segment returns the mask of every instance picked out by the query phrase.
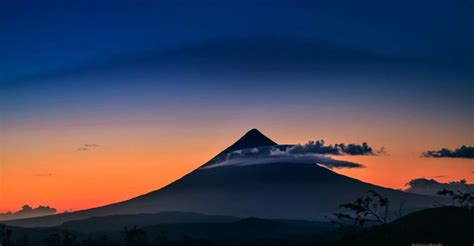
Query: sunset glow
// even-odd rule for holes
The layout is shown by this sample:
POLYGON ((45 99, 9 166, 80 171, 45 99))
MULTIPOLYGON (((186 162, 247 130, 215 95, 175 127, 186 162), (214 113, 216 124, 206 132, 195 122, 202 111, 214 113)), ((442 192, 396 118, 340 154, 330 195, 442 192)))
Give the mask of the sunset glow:
POLYGON ((161 188, 199 167, 253 128, 257 128, 279 144, 294 144, 323 139, 328 144, 367 142, 375 151, 385 149, 383 154, 357 156, 339 155, 332 158, 362 164, 365 168, 340 168, 333 171, 368 183, 403 190, 408 181, 421 177, 446 182, 464 179, 474 183, 474 162, 472 158, 429 158, 420 156, 426 151, 474 146, 474 96, 472 14, 468 7, 447 3, 382 3, 376 0, 366 5, 347 2, 344 12, 337 3, 317 4, 311 2, 259 4, 244 1, 184 7, 178 4, 155 1, 134 4, 127 2, 75 4, 63 3, 30 3, 27 7, 13 1, 0 9, 0 154, 0 213, 19 210, 23 204, 52 206, 60 212, 86 209, 126 200, 161 188))
MULTIPOLYGON (((245 128, 230 124, 225 127, 228 131, 219 130, 203 125, 197 130, 192 131, 183 123, 178 129, 168 126, 158 129, 158 125, 140 126, 130 126, 125 130, 118 127, 106 127, 100 126, 82 128, 80 123, 62 127, 36 129, 30 130, 13 127, 6 134, 2 170, 2 211, 15 210, 28 203, 33 206, 44 205, 52 206, 61 211, 86 209, 128 199, 157 189, 173 181, 203 164, 233 142, 252 126, 245 128), (77 150, 85 143, 93 143, 99 146, 89 150, 77 150), (65 196, 72 192, 74 196, 65 196)), ((405 184, 412 179, 421 177, 430 178, 445 182, 463 179, 473 182, 472 160, 443 158, 439 159, 420 157, 420 153, 426 149, 437 149, 436 144, 422 144, 435 142, 428 132, 406 143, 407 133, 396 134, 386 128, 382 130, 374 126, 368 134, 357 129, 337 130, 340 126, 330 126, 319 123, 309 125, 282 123, 272 124, 264 131, 274 140, 280 143, 304 143, 310 139, 324 139, 328 143, 350 142, 359 143, 366 141, 376 148, 385 147, 387 153, 379 156, 337 156, 336 159, 342 159, 364 164, 366 168, 356 169, 335 169, 336 172, 371 183, 396 189, 405 188, 405 184)), ((454 137, 452 133, 438 134, 437 142, 450 143, 445 145, 455 147, 473 140, 471 136, 459 134, 454 137)), ((255 121, 259 126, 264 123, 255 121)))

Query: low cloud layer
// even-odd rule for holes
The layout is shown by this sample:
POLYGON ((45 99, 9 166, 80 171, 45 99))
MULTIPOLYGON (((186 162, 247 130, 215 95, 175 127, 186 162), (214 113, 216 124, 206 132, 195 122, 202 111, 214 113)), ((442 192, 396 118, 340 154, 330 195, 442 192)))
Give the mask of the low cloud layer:
POLYGON ((423 152, 422 155, 423 157, 436 158, 461 158, 474 159, 474 147, 472 146, 466 146, 464 145, 459 148, 454 150, 450 150, 446 148, 443 148, 439 150, 434 150, 423 152))
POLYGON ((223 156, 218 157, 203 167, 203 169, 210 168, 228 166, 238 166, 253 165, 277 163, 308 164, 317 164, 330 169, 337 168, 360 168, 365 167, 361 164, 347 161, 337 160, 318 152, 326 153, 327 151, 331 150, 331 153, 335 153, 342 154, 342 152, 332 152, 334 148, 322 150, 320 145, 315 142, 311 142, 306 145, 301 145, 287 146, 283 145, 277 146, 270 146, 248 149, 234 151, 223 156))
POLYGON ((439 182, 434 179, 418 178, 410 181, 405 185, 409 188, 403 190, 408 192, 427 195, 438 195, 437 192, 443 190, 441 189, 446 189, 455 191, 460 190, 458 191, 467 192, 470 188, 470 190, 474 190, 474 184, 465 184, 461 182, 457 181, 445 183, 439 182))
POLYGON ((11 220, 18 219, 35 217, 49 215, 56 214, 57 210, 48 206, 41 206, 41 205, 36 208, 32 208, 32 207, 28 205, 24 205, 19 211, 13 212, 1 213, 0 216, 0 221, 11 220))

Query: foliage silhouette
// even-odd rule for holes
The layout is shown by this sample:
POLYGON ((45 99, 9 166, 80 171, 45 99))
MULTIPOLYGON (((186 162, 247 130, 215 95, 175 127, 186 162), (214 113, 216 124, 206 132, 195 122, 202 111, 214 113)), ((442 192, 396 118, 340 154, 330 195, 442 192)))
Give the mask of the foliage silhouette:
POLYGON ((465 185, 467 192, 465 192, 458 190, 455 191, 446 189, 445 188, 440 191, 437 192, 438 195, 447 196, 451 197, 453 206, 457 206, 463 208, 474 209, 474 193, 469 187, 469 185, 467 185, 467 180, 463 179, 459 181, 460 183, 465 185))
POLYGON ((170 244, 170 243, 168 239, 164 234, 160 232, 155 238, 154 241, 154 245, 159 246, 166 246, 170 244))
POLYGON ((138 229, 135 225, 132 229, 125 228, 124 232, 125 240, 125 244, 128 246, 146 246, 148 245, 146 236, 146 232, 142 229, 138 229))
POLYGON ((75 245, 76 237, 76 236, 72 234, 68 231, 63 231, 62 236, 62 246, 71 246, 75 245))
POLYGON ((345 203, 338 206, 341 208, 347 209, 351 211, 350 213, 333 213, 337 220, 332 220, 332 222, 342 227, 346 226, 348 221, 352 222, 352 226, 363 227, 368 224, 374 224, 383 225, 387 223, 387 218, 389 206, 389 200, 381 195, 375 191, 369 190, 367 196, 358 198, 352 203, 345 203), (378 214, 382 210, 382 215, 378 214))
POLYGON ((12 231, 4 225, 1 226, 0 237, 0 244, 3 246, 10 246, 12 245, 11 240, 12 235, 12 231))
POLYGON ((17 240, 15 245, 18 246, 26 246, 30 245, 30 240, 28 235, 25 234, 17 240))
POLYGON ((50 246, 61 246, 61 238, 59 234, 57 233, 55 233, 48 235, 46 239, 45 237, 45 242, 50 246))

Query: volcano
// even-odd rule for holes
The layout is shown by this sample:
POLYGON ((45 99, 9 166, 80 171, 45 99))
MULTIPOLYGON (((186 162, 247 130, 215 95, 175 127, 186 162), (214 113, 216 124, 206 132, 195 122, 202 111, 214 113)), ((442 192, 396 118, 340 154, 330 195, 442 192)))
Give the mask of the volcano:
POLYGON ((279 145, 256 129, 253 129, 249 131, 246 134, 233 144, 217 155, 219 156, 233 151, 258 147, 267 146, 272 146, 279 145))
POLYGON ((405 209, 421 209, 433 206, 436 198, 428 196, 413 194, 369 184, 356 179, 341 175, 313 162, 305 161, 296 162, 291 159, 272 159, 272 161, 261 161, 263 157, 259 155, 252 155, 248 158, 242 158, 228 159, 243 152, 250 153, 256 153, 272 150, 286 149, 289 145, 279 145, 254 128, 232 145, 203 165, 190 173, 162 188, 140 196, 121 202, 101 207, 69 213, 5 222, 9 225, 29 227, 56 226, 68 221, 100 216, 131 214, 155 213, 167 211, 177 211, 229 216, 289 219, 320 220, 329 214, 335 212, 340 204, 350 202, 358 197, 366 195, 368 190, 373 190, 388 198, 396 209, 403 202, 405 209))

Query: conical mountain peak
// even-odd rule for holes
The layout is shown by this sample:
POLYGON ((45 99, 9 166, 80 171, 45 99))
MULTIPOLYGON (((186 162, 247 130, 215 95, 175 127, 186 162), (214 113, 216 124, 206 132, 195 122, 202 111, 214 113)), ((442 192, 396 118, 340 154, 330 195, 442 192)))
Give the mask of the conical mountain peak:
POLYGON ((258 130, 254 128, 249 131, 244 135, 237 141, 232 145, 223 151, 222 153, 225 153, 241 149, 253 148, 256 147, 265 146, 278 145, 278 144, 263 134, 258 130))

